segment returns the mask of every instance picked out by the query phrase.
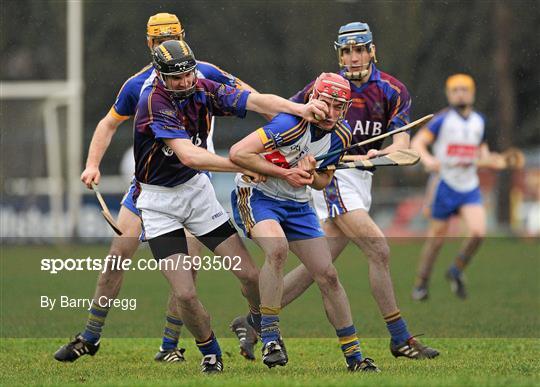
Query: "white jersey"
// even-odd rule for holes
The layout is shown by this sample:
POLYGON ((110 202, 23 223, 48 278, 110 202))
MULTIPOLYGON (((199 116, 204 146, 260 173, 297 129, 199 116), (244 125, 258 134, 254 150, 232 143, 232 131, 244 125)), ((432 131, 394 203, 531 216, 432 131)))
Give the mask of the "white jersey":
MULTIPOLYGON (((343 121, 339 121, 332 132, 325 132, 298 117, 283 113, 278 115, 269 123, 257 131, 266 151, 260 155, 272 163, 284 168, 295 167, 302 158, 309 154, 316 156, 325 154, 332 151, 344 149, 350 145, 352 134, 349 126, 343 121)), ((281 200, 290 200, 298 202, 309 202, 311 197, 310 190, 306 186, 298 188, 293 187, 283 179, 268 177, 265 183, 253 183, 244 181, 239 173, 236 177, 236 183, 238 187, 248 187, 255 188, 271 198, 281 200)), ((338 154, 318 162, 317 166, 323 166, 337 164, 342 155, 338 154)))
POLYGON ((434 137, 434 141, 432 146, 434 157, 440 161, 440 178, 453 189, 459 192, 467 192, 477 188, 479 184, 476 163, 479 157, 480 145, 485 141, 485 122, 482 116, 474 111, 466 118, 462 116, 454 109, 449 108, 437 114, 426 126, 434 137))

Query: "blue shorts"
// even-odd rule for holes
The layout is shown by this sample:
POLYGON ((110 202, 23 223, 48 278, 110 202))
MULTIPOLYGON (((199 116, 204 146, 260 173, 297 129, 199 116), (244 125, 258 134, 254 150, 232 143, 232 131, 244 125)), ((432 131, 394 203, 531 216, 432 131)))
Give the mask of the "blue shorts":
POLYGON ((140 216, 140 212, 138 210, 135 205, 134 198, 133 196, 136 189, 136 181, 134 177, 133 179, 130 186, 128 190, 124 196, 121 202, 121 206, 122 205, 135 214, 135 215, 140 216))
POLYGON ((479 187, 467 192, 460 192, 453 189, 441 179, 436 188, 431 208, 431 214, 434 219, 445 220, 458 213, 459 209, 464 205, 477 204, 482 204, 482 199, 479 187))
POLYGON ((231 197, 234 219, 237 224, 249 238, 249 232, 254 225, 264 220, 272 219, 278 222, 281 226, 286 236, 288 241, 312 239, 324 236, 324 232, 320 226, 319 221, 314 211, 307 202, 299 202, 288 200, 279 200, 270 198, 257 189, 236 187, 238 188, 232 192, 231 197))

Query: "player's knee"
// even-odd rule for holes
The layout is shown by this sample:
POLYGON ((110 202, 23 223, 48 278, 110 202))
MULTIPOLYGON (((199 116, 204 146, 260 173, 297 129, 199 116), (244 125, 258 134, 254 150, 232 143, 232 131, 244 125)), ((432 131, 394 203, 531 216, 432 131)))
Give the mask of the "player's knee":
POLYGON ((470 237, 476 239, 480 241, 484 239, 486 235, 486 233, 485 229, 481 228, 472 228, 470 232, 470 237))
POLYGON ((339 286, 339 280, 337 271, 334 265, 328 265, 323 271, 315 276, 316 281, 321 288, 325 288, 334 289, 339 286))
POLYGON ((98 286, 107 288, 116 286, 122 281, 123 277, 124 271, 120 269, 121 270, 114 269, 107 267, 99 274, 98 281, 98 286))
POLYGON ((265 249, 266 253, 266 258, 270 264, 276 265, 280 265, 280 266, 284 265, 287 259, 288 255, 288 246, 286 242, 275 240, 272 245, 265 249))
POLYGON ((197 303, 198 299, 195 287, 189 289, 185 289, 181 291, 176 291, 175 289, 174 296, 178 302, 183 305, 197 303))
POLYGON ((373 245, 371 250, 369 254, 367 254, 369 260, 373 263, 379 265, 388 266, 390 258, 390 248, 388 244, 385 240, 379 240, 381 241, 376 241, 373 245))

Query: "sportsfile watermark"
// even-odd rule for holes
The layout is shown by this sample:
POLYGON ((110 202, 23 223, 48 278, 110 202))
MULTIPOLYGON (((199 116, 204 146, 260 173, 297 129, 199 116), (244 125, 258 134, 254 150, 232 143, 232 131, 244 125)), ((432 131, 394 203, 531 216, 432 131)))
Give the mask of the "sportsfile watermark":
POLYGON ((94 258, 90 257, 82 258, 45 258, 41 259, 40 270, 53 274, 57 274, 64 271, 94 271, 103 273, 115 270, 127 271, 131 270, 146 271, 191 270, 218 271, 222 270, 229 271, 241 271, 241 256, 198 256, 180 255, 159 260, 142 258, 137 260, 129 259, 114 255, 108 255, 104 258, 94 258))
MULTIPOLYGON (((0 283, 2 319, 0 337, 57 337, 63 339, 85 329, 92 303, 108 310, 103 332, 103 338, 136 337, 152 337, 159 341, 167 321, 168 310, 174 310, 175 300, 171 301, 171 283, 159 268, 190 272, 181 278, 194 281, 199 300, 212 318, 212 328, 218 337, 233 337, 228 327, 237 316, 246 316, 250 308, 244 283, 250 283, 250 261, 263 272, 267 258, 259 245, 250 240, 243 240, 244 252, 225 251, 216 254, 205 249, 197 254, 175 256, 173 260, 155 260, 150 246, 142 245, 131 256, 114 257, 109 245, 93 239, 69 243, 59 239, 58 243, 47 245, 30 245, 23 242, 3 245, 0 260, 0 283), (242 270, 234 270, 240 258, 242 270)), ((372 260, 381 259, 385 251, 399 310, 411 334, 423 333, 422 342, 444 350, 434 344, 432 338, 475 337, 538 338, 540 295, 538 280, 540 272, 540 240, 536 238, 515 238, 487 237, 462 272, 468 296, 464 301, 456 295, 446 273, 456 261, 463 246, 463 238, 449 237, 433 265, 427 289, 429 297, 420 301, 413 298, 424 246, 430 238, 370 238, 367 248, 377 249, 387 244, 390 248, 369 256, 355 243, 339 238, 327 238, 327 242, 339 255, 334 262, 340 282, 347 295, 353 321, 359 335, 365 338, 378 337, 388 339, 389 335, 384 318, 372 293, 370 277, 378 267, 372 260)), ((307 244, 298 249, 298 243, 290 242, 288 247, 292 250, 284 265, 283 306, 280 324, 284 338, 335 338, 333 327, 327 319, 320 288, 307 274, 306 267, 298 269, 303 262, 296 254, 300 254, 307 267, 324 259, 324 252, 307 244), (311 252, 303 253, 308 246, 311 252)), ((273 241, 265 238, 261 244, 267 248, 273 241)), ((184 326, 181 337, 187 337, 187 330, 184 326)))

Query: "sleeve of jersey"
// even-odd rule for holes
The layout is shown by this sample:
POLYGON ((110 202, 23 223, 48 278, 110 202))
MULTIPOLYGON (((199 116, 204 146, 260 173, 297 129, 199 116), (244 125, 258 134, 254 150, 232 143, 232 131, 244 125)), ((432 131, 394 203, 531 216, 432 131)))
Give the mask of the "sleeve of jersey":
POLYGON ((304 134, 307 127, 306 122, 294 116, 282 113, 273 118, 269 123, 257 130, 260 139, 266 151, 271 151, 283 146, 289 145, 295 142, 298 138, 304 134))
POLYGON ((426 126, 428 131, 432 135, 434 139, 437 138, 438 135, 443 122, 446 114, 444 113, 441 113, 437 114, 430 120, 426 126))
POLYGON ((137 90, 136 85, 129 80, 124 83, 118 94, 114 104, 110 110, 111 115, 118 120, 124 121, 135 114, 139 98, 139 90, 137 90))
POLYGON ((213 81, 219 83, 227 85, 233 87, 237 87, 237 81, 236 77, 214 65, 209 63, 203 62, 199 62, 198 66, 198 70, 203 74, 205 78, 213 81))
POLYGON ((224 84, 216 84, 214 86, 214 90, 210 92, 213 105, 213 114, 217 116, 229 116, 234 115, 240 118, 244 118, 247 112, 246 109, 247 100, 250 93, 249 91, 245 91, 228 86, 224 84))
POLYGON ((190 139, 190 137, 185 129, 184 125, 181 122, 176 116, 175 108, 166 102, 153 100, 151 103, 151 121, 150 126, 156 138, 174 139, 172 138, 190 139))
POLYGON ((307 103, 308 98, 312 91, 313 87, 314 81, 312 81, 301 90, 296 93, 296 94, 289 98, 292 102, 301 103, 307 103))
POLYGON ((388 131, 407 125, 410 121, 411 98, 405 86, 401 85, 397 90, 393 89, 394 91, 390 99, 391 107, 391 113, 388 127, 388 131))
MULTIPOLYGON (((350 146, 352 141, 352 132, 350 128, 346 122, 340 122, 336 127, 336 128, 332 134, 331 140, 331 144, 330 148, 328 152, 334 152, 332 151, 342 150, 350 146)), ((341 153, 330 157, 323 160, 318 167, 324 167, 330 165, 334 165, 338 164, 343 156, 343 153, 341 153)))

